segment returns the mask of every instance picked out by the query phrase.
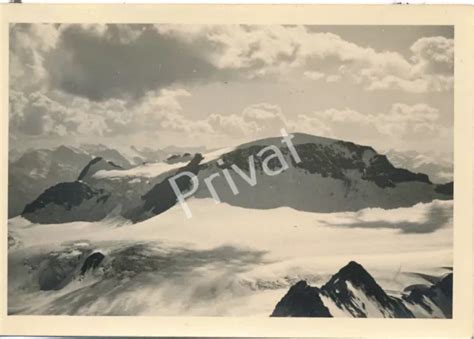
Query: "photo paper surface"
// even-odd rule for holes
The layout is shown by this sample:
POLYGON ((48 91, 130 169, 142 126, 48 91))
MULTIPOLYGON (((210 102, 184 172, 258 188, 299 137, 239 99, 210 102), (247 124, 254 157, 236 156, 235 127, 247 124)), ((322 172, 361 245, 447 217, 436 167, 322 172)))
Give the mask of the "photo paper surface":
POLYGON ((455 281, 467 275, 456 260, 456 235, 473 225, 456 223, 455 173, 471 172, 471 167, 458 170, 455 157, 457 134, 455 97, 458 33, 455 23, 425 24, 345 24, 313 21, 237 22, 198 22, 169 19, 120 22, 105 18, 99 21, 58 20, 9 22, 6 27, 8 38, 8 156, 4 180, 8 188, 5 196, 6 318, 13 321, 24 316, 66 316, 70 319, 136 319, 147 317, 197 321, 270 321, 323 321, 328 325, 360 318, 395 322, 403 319, 455 321, 455 281))

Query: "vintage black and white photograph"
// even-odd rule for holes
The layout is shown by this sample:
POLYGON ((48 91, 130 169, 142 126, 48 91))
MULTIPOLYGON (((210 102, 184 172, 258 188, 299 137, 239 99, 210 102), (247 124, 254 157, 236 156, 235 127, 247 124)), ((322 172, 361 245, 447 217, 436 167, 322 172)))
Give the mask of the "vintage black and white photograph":
POLYGON ((168 22, 140 24, 15 23, 9 24, 8 151, 8 315, 77 315, 371 318, 453 318, 453 226, 453 221, 454 27, 445 25, 381 25, 173 24, 168 22))

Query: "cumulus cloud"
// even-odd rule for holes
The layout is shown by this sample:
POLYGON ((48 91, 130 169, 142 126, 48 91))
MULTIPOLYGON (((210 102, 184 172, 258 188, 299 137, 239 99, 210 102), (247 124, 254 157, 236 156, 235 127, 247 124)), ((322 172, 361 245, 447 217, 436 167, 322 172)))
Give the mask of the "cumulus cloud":
POLYGON ((343 39, 338 35, 330 33, 315 33, 302 26, 188 26, 172 25, 157 27, 160 32, 188 42, 197 41, 212 41, 211 47, 208 51, 210 60, 218 69, 238 69, 249 78, 281 73, 289 69, 302 69, 303 76, 315 80, 325 78, 327 82, 337 82, 343 78, 365 86, 366 90, 375 90, 394 89, 418 93, 447 91, 451 89, 453 80, 454 48, 454 40, 441 37, 428 37, 417 40, 411 47, 412 57, 408 59, 396 52, 388 51, 377 51, 369 47, 363 47, 343 39), (323 68, 331 72, 328 76, 320 72, 323 68))
POLYGON ((410 72, 406 76, 402 76, 396 73, 377 74, 372 70, 368 69, 362 74, 372 79, 371 83, 366 88, 370 90, 397 89, 415 93, 440 92, 451 90, 453 88, 454 72, 454 40, 443 37, 425 37, 417 40, 410 48, 412 52, 410 72))
POLYGON ((49 82, 49 75, 44 66, 45 59, 49 52, 55 48, 59 34, 55 25, 45 24, 37 24, 33 25, 27 24, 15 24, 10 26, 10 64, 9 68, 10 76, 10 88, 17 90, 36 90, 49 82))
POLYGON ((213 129, 216 134, 226 134, 237 138, 250 137, 261 137, 278 135, 280 129, 287 126, 288 122, 281 109, 279 106, 267 103, 259 103, 250 105, 244 108, 240 114, 232 114, 228 115, 216 114, 212 114, 208 117, 207 121, 213 129))
POLYGON ((255 123, 258 127, 257 132, 261 132, 265 133, 268 132, 277 131, 281 128, 286 126, 287 122, 285 117, 282 112, 282 109, 277 105, 266 103, 261 103, 257 104, 254 104, 247 107, 243 110, 242 115, 244 120, 251 123, 255 123))
POLYGON ((143 25, 107 24, 103 25, 47 24, 18 24, 12 26, 10 33, 11 75, 14 86, 20 83, 30 87, 42 81, 52 88, 97 101, 104 100, 114 97, 129 98, 139 98, 149 91, 159 89, 186 82, 225 80, 231 78, 250 79, 283 75, 291 70, 299 70, 304 77, 316 80, 323 79, 321 69, 325 69, 325 78, 329 83, 344 80, 363 84, 367 90, 397 89, 412 92, 446 91, 452 88, 454 43, 452 39, 441 37, 428 37, 419 39, 411 47, 412 57, 408 59, 396 52, 376 50, 349 42, 332 33, 312 32, 305 26, 187 25, 143 25))
POLYGON ((410 48, 413 53, 412 59, 419 69, 420 71, 432 74, 452 74, 454 69, 454 40, 441 37, 425 37, 417 40, 410 48))
MULTIPOLYGON (((194 87, 202 83, 215 82, 225 84, 231 80, 243 89, 248 81, 264 85, 270 81, 281 84, 288 78, 298 85, 301 80, 307 88, 314 81, 317 85, 338 88, 351 85, 350 90, 365 89, 368 97, 382 91, 393 90, 421 94, 453 91, 454 40, 438 36, 419 38, 403 54, 393 51, 377 50, 348 41, 336 34, 315 32, 303 26, 193 25, 137 25, 15 24, 10 27, 10 130, 12 135, 45 136, 72 136, 79 135, 118 136, 133 133, 148 133, 174 132, 187 137, 220 136, 237 139, 277 135, 282 127, 350 140, 363 139, 369 130, 380 138, 386 137, 412 139, 419 135, 429 138, 446 132, 439 120, 440 111, 426 104, 405 105, 398 98, 387 112, 361 112, 351 109, 328 109, 306 114, 300 111, 312 111, 311 107, 283 112, 280 106, 253 98, 241 107, 235 104, 227 111, 226 105, 216 106, 196 119, 191 111, 185 111, 182 103, 197 97, 190 97, 194 87)), ((201 100, 213 101, 207 97, 201 100)))
POLYGON ((452 136, 450 128, 444 127, 440 119, 440 112, 435 108, 423 103, 409 105, 402 103, 393 103, 388 111, 375 113, 360 112, 349 108, 338 109, 334 108, 316 111, 308 114, 300 114, 287 117, 279 106, 266 103, 260 103, 248 106, 239 114, 224 115, 220 114, 212 114, 202 123, 210 126, 209 133, 216 135, 224 135, 235 140, 254 139, 272 136, 278 136, 281 127, 293 132, 302 132, 376 146, 399 145, 409 142, 416 142, 420 144, 431 144, 437 142, 448 142, 452 136))
POLYGON ((148 91, 142 98, 135 102, 129 103, 125 100, 113 98, 101 101, 96 101, 59 92, 52 92, 48 94, 38 91, 25 94, 20 91, 11 90, 10 97, 10 132, 15 135, 34 136, 126 136, 130 134, 139 132, 144 133, 151 132, 155 133, 168 132, 181 133, 188 138, 209 135, 234 137, 237 139, 247 137, 255 137, 274 134, 285 124, 285 118, 282 113, 280 107, 266 103, 255 104, 247 107, 239 114, 211 114, 203 119, 192 119, 183 111, 182 100, 191 96, 189 92, 183 89, 175 88, 166 88, 155 91, 148 91))
POLYGON ((86 97, 95 100, 101 100, 113 97, 124 97, 139 98, 148 91, 158 88, 164 88, 175 83, 213 78, 215 67, 203 56, 198 44, 188 44, 160 34, 155 30, 147 26, 143 27, 134 39, 130 41, 130 33, 124 43, 124 38, 113 38, 114 34, 108 32, 117 29, 118 25, 107 25, 106 33, 100 35, 90 33, 81 26, 71 26, 64 29, 61 35, 56 52, 52 54, 48 65, 54 85, 70 93, 86 97), (57 67, 58 62, 62 63, 62 67, 57 67))
POLYGON ((92 107, 89 102, 80 100, 72 100, 68 104, 57 100, 41 92, 33 92, 26 95, 21 92, 14 91, 12 90, 10 94, 10 133, 31 136, 59 136, 84 134, 95 135, 102 135, 107 131, 106 114, 101 114, 105 108, 103 105, 92 107))
POLYGON ((190 121, 182 115, 180 100, 184 97, 190 96, 189 92, 182 89, 163 89, 156 91, 150 91, 137 102, 130 105, 124 100, 114 98, 98 102, 88 99, 55 92, 48 95, 40 92, 34 92, 26 95, 21 92, 12 90, 10 94, 10 133, 28 136, 88 136, 113 136, 152 131, 157 132, 162 130, 189 133, 211 133, 211 128, 207 123, 190 121))
POLYGON ((311 114, 305 115, 299 115, 296 120, 292 122, 293 129, 335 138, 365 143, 374 141, 378 143, 383 140, 400 143, 409 140, 429 141, 435 138, 443 138, 443 140, 450 136, 449 129, 443 126, 439 119, 440 115, 438 110, 426 104, 422 103, 411 105, 400 103, 394 103, 387 112, 377 113, 363 113, 349 108, 341 109, 332 108, 320 111, 316 111, 311 114))
POLYGON ((253 124, 249 123, 244 120, 241 116, 233 114, 229 115, 215 114, 215 113, 210 115, 207 119, 207 121, 214 131, 217 131, 227 135, 230 137, 235 137, 240 138, 244 136, 252 134, 258 128, 253 124))

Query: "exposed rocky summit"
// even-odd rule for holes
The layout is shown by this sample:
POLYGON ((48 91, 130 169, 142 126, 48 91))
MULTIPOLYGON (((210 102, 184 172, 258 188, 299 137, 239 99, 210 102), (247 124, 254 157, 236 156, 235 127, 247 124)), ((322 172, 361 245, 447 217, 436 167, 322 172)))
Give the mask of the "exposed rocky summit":
POLYGON ((332 317, 328 309, 324 304, 320 296, 321 291, 316 287, 311 287, 304 281, 300 281, 292 286, 287 293, 277 305, 271 316, 274 317, 332 317))
POLYGON ((355 317, 367 317, 366 309, 361 308, 360 300, 354 294, 354 290, 358 290, 366 297, 377 305, 383 315, 387 317, 407 318, 414 317, 411 313, 403 304, 399 299, 387 295, 385 291, 381 288, 371 275, 358 263, 351 261, 329 280, 321 289, 323 293, 331 298, 339 308, 344 309, 355 317))
POLYGON ((335 316, 358 317, 412 318, 417 317, 452 317, 452 274, 449 274, 440 281, 429 287, 416 287, 401 297, 390 296, 360 264, 352 261, 331 277, 329 281, 320 288, 310 286, 304 281, 300 281, 291 287, 287 293, 276 306, 271 316, 276 317, 330 317, 335 316))

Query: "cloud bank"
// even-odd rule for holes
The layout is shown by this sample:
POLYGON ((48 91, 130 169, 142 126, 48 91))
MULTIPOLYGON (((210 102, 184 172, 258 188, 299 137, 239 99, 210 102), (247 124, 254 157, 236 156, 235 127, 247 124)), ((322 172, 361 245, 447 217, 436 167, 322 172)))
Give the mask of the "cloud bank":
POLYGON ((276 135, 281 127, 344 139, 375 142, 388 138, 394 141, 405 139, 451 138, 450 126, 444 126, 442 109, 424 100, 431 95, 451 95, 453 86, 454 40, 443 36, 420 37, 407 47, 407 52, 380 50, 356 44, 330 32, 316 32, 306 26, 188 25, 128 25, 16 24, 10 27, 10 135, 17 137, 80 136, 125 137, 135 133, 155 135, 174 133, 209 141, 226 138, 238 140, 276 135), (296 110, 266 101, 247 102, 237 109, 217 105, 204 116, 194 115, 192 103, 200 98, 192 93, 197 88, 213 82, 227 86, 230 92, 235 84, 261 83, 264 91, 268 84, 283 83, 287 80, 308 82, 316 86, 332 86, 343 95, 350 96, 351 88, 364 91, 369 99, 379 100, 378 93, 405 93, 411 100, 407 104, 398 99, 386 104, 384 110, 368 111, 343 106, 321 109, 309 107, 296 110))

